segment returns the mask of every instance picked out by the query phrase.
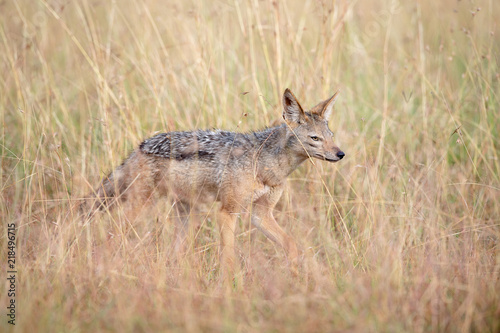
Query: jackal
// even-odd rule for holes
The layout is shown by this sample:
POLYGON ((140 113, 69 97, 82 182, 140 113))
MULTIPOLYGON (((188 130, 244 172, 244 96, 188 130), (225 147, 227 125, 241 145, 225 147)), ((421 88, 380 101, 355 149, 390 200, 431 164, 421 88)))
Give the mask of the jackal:
POLYGON ((334 144, 332 132, 327 125, 338 93, 319 103, 308 112, 304 111, 294 94, 287 88, 283 95, 283 117, 285 122, 277 126, 250 133, 240 133, 218 130, 201 130, 163 133, 144 140, 119 167, 105 178, 95 190, 90 203, 90 212, 109 207, 116 201, 121 201, 127 206, 143 207, 154 198, 170 195, 180 217, 176 224, 177 244, 182 244, 186 234, 187 220, 192 205, 201 200, 216 200, 222 203, 217 219, 220 226, 220 243, 221 265, 225 270, 232 271, 235 259, 234 243, 237 214, 251 205, 251 222, 271 240, 283 247, 293 267, 296 263, 298 254, 296 243, 278 224, 273 216, 273 209, 281 196, 286 177, 307 159, 311 157, 335 163, 346 155, 334 144))

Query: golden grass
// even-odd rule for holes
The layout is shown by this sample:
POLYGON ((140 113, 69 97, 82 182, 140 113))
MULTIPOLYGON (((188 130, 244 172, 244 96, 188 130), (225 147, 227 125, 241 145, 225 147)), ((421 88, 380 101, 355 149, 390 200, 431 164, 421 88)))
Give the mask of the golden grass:
POLYGON ((291 331, 424 332, 429 331, 496 332, 500 331, 500 197, 499 32, 500 7, 494 0, 417 2, 389 1, 206 1, 111 1, 13 0, 0 3, 1 203, 0 261, 5 272, 7 256, 7 223, 17 224, 17 326, 7 325, 6 308, 9 300, 5 288, 0 289, 0 304, 3 309, 0 330, 51 332, 130 331, 291 331), (218 279, 218 226, 209 206, 195 215, 191 252, 182 262, 172 262, 167 254, 173 235, 172 211, 165 202, 130 227, 118 214, 103 214, 90 224, 80 224, 73 207, 104 175, 118 165, 134 146, 157 131, 215 127, 243 131, 261 128, 280 118, 280 96, 288 86, 307 107, 342 89, 331 125, 346 156, 340 163, 306 162, 290 178, 276 217, 306 252, 299 277, 290 277, 283 252, 250 227, 244 214, 238 228, 238 256, 242 267, 237 286, 229 296, 221 296, 218 279))

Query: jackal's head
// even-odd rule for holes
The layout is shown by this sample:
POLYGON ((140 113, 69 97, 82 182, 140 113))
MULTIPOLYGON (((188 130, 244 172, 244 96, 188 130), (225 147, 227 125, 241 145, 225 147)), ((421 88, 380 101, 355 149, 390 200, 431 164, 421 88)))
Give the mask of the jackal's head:
POLYGON ((328 125, 328 121, 331 114, 338 92, 328 99, 319 103, 309 111, 304 111, 293 93, 288 89, 286 89, 283 96, 283 118, 293 133, 298 142, 293 144, 295 150, 300 154, 304 154, 308 157, 313 157, 331 162, 337 162, 346 155, 334 144, 334 136, 328 125))

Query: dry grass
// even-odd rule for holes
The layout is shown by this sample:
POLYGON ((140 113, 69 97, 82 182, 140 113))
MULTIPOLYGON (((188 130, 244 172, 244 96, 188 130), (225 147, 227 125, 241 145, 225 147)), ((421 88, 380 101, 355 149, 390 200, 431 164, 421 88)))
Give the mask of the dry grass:
MULTIPOLYGON (((254 0, 205 2, 16 0, 0 2, 1 138, 1 236, 0 261, 4 268, 7 255, 7 223, 17 224, 17 319, 14 331, 65 332, 114 331, 316 331, 399 332, 455 331, 496 332, 500 330, 500 153, 499 27, 500 7, 495 0, 415 2, 391 1, 289 1, 276 3, 254 0), (119 214, 103 214, 91 224, 82 225, 72 208, 106 172, 115 167, 140 140, 158 131, 216 127, 244 131, 264 127, 280 117, 280 95, 289 86, 308 107, 340 88, 341 94, 331 126, 347 156, 341 163, 307 162, 291 175, 276 217, 307 253, 298 278, 290 277, 283 252, 250 227, 245 214, 239 222, 238 241, 241 275, 231 296, 221 296, 218 288, 217 224, 209 206, 193 217, 193 242, 189 255, 181 262, 173 263, 167 255, 173 234, 172 212, 165 202, 131 226, 124 223, 119 214)), ((0 289, 0 304, 4 310, 8 300, 5 288, 0 289)), ((10 328, 2 311, 0 330, 10 328)))

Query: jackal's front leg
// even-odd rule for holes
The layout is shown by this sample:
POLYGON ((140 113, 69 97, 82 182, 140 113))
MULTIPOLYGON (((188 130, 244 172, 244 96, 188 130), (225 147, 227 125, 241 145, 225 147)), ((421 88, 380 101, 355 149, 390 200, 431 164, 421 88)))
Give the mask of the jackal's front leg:
POLYGON ((220 257, 221 271, 223 279, 226 282, 230 281, 234 276, 235 256, 235 249, 234 244, 235 240, 235 236, 236 214, 225 208, 223 206, 219 214, 220 234, 221 242, 220 251, 220 257))
POLYGON ((271 212, 266 213, 262 212, 262 214, 253 214, 252 219, 252 224, 259 228, 266 236, 268 238, 276 243, 282 247, 285 251, 290 262, 290 268, 293 274, 297 274, 297 266, 298 252, 296 244, 292 237, 291 237, 279 226, 271 212))
POLYGON ((281 190, 277 191, 271 192, 269 194, 262 197, 255 201, 252 210, 252 224, 260 229, 266 236, 268 238, 282 247, 285 251, 289 260, 292 273, 297 274, 297 266, 298 252, 296 244, 292 237, 289 236, 279 225, 275 219, 272 212, 275 205, 281 195, 281 190))

